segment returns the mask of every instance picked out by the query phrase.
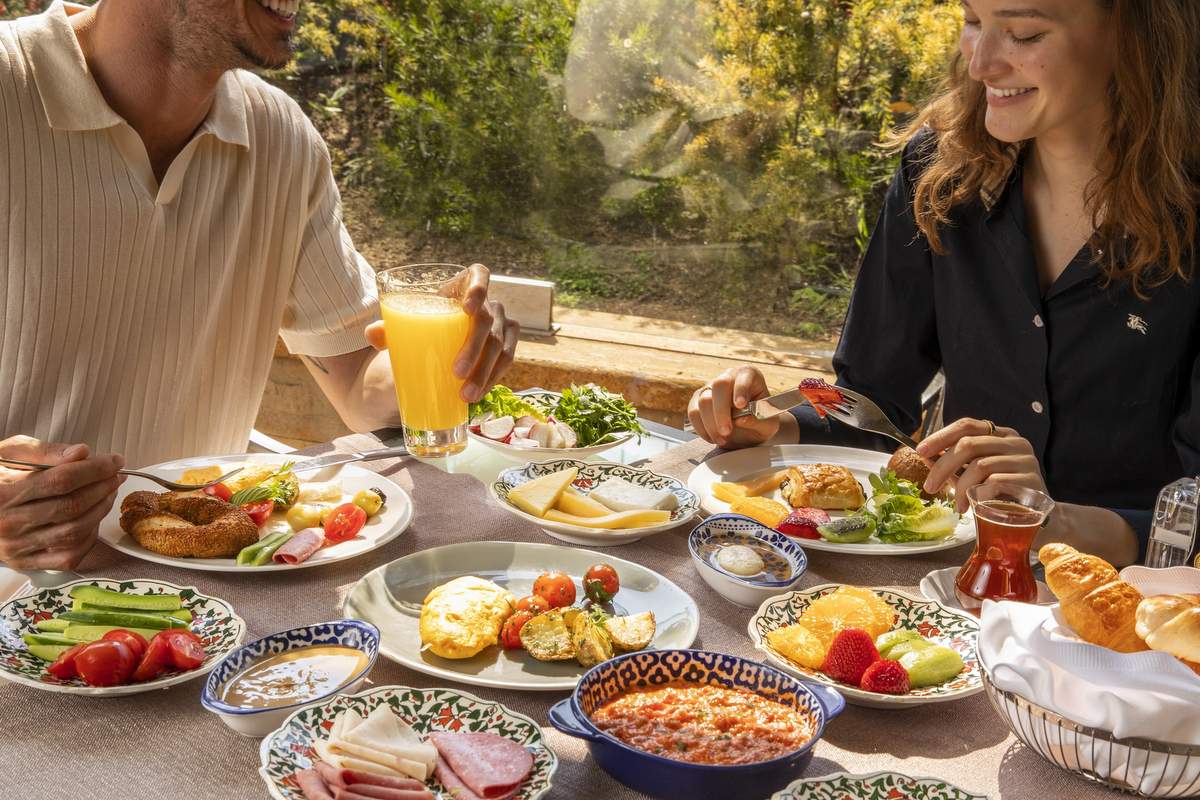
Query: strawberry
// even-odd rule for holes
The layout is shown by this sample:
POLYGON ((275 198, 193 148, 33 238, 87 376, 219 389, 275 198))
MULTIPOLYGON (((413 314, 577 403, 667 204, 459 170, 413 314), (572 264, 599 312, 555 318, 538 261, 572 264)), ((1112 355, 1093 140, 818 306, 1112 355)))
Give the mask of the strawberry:
POLYGON ((828 513, 822 509, 814 508, 798 508, 791 512, 785 520, 776 527, 778 531, 790 536, 809 539, 822 539, 817 530, 817 525, 831 521, 828 513))
POLYGON ((899 661, 884 659, 874 663, 863 673, 860 686, 863 690, 880 693, 899 695, 907 694, 910 689, 910 682, 908 674, 899 661))
POLYGON ((860 682, 864 673, 871 665, 880 660, 879 654, 870 635, 862 629, 849 628, 839 632, 835 637, 827 653, 821 671, 838 681, 857 686, 860 682))

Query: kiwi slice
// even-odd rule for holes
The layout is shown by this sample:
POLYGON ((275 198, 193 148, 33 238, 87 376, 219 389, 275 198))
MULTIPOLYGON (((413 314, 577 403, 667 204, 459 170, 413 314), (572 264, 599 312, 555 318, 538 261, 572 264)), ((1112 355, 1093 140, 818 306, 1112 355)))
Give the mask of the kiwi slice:
POLYGON ((866 540, 874 533, 876 526, 875 518, 865 515, 859 515, 834 519, 817 526, 817 531, 825 540, 836 543, 858 543, 866 540))

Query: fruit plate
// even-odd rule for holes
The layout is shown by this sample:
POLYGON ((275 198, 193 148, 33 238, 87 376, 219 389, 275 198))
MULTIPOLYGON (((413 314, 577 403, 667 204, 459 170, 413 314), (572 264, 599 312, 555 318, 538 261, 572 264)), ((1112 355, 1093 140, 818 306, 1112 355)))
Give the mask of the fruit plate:
POLYGON ((863 800, 987 800, 986 795, 964 790, 938 778, 917 778, 890 771, 881 771, 876 773, 858 775, 841 772, 825 776, 799 779, 772 795, 770 800, 845 800, 849 798, 859 798, 863 800))
POLYGON ((690 596, 668 579, 639 564, 579 548, 547 544, 478 541, 443 546, 417 552, 371 571, 352 587, 343 605, 343 615, 371 622, 382 632, 381 653, 387 658, 419 672, 462 683, 488 687, 534 691, 570 691, 588 669, 574 661, 540 662, 521 650, 503 651, 498 645, 489 647, 470 659, 445 659, 423 649, 418 624, 423 599, 433 588, 457 577, 471 575, 492 581, 508 589, 517 599, 530 594, 534 580, 545 571, 561 571, 573 578, 579 599, 583 597, 581 579, 591 565, 603 562, 612 565, 620 578, 620 588, 612 603, 612 613, 622 615, 653 611, 657 629, 650 648, 688 648, 695 640, 699 625, 699 610, 690 596))
POLYGON ((942 684, 912 689, 907 695, 890 695, 867 691, 835 680, 821 672, 800 666, 769 646, 765 639, 769 632, 795 623, 813 601, 836 590, 839 584, 825 584, 768 599, 761 605, 748 624, 748 633, 755 647, 766 654, 768 662, 795 676, 834 687, 844 695, 849 703, 872 708, 889 708, 917 706, 929 703, 953 701, 982 692, 983 685, 976 647, 979 630, 978 620, 966 612, 948 608, 939 602, 885 588, 872 588, 898 615, 893 629, 911 629, 935 643, 947 646, 958 652, 964 663, 964 669, 958 676, 942 684))
POLYGON ((492 485, 492 494, 506 510, 537 525, 553 538, 570 543, 603 547, 631 543, 650 535, 672 529, 692 519, 698 512, 700 505, 698 497, 678 480, 646 470, 620 464, 603 462, 590 463, 571 459, 561 459, 555 461, 531 463, 503 471, 492 485), (669 490, 676 498, 678 505, 667 522, 657 525, 615 530, 596 529, 549 521, 517 509, 508 499, 509 491, 533 479, 573 467, 579 471, 573 486, 585 495, 607 478, 619 478, 647 488, 669 490))
MULTIPOLYGON (((547 744, 538 723, 495 702, 487 701, 465 692, 447 688, 414 688, 402 686, 382 686, 355 694, 337 696, 317 705, 309 706, 290 715, 277 730, 265 737, 260 746, 260 773, 271 797, 277 800, 304 800, 304 795, 293 777, 296 772, 311 767, 315 756, 312 745, 317 737, 326 737, 336 716, 345 710, 352 709, 365 716, 378 706, 386 704, 422 737, 437 731, 492 733, 522 744, 533 757, 533 769, 512 800, 536 800, 547 793, 558 764, 557 757, 547 744)), ((432 777, 427 786, 438 797, 452 796, 432 777)))
MULTIPOLYGON (((728 513, 731 509, 729 504, 713 496, 711 486, 719 482, 743 482, 786 467, 809 463, 839 464, 848 468, 870 497, 868 476, 886 466, 890 456, 884 453, 844 447, 809 445, 780 445, 750 448, 728 452, 702 462, 688 477, 688 486, 700 499, 702 508, 712 514, 728 513)), ((953 535, 941 540, 904 543, 884 543, 873 537, 862 543, 836 543, 820 539, 802 539, 801 544, 807 550, 817 550, 859 555, 908 555, 934 552, 959 547, 975 541, 976 534, 972 515, 969 511, 961 517, 953 535)), ((781 492, 777 490, 766 496, 788 505, 781 492)), ((848 516, 849 512, 829 511, 831 518, 848 516)))
POLYGON ((88 578, 41 590, 9 601, 0 607, 0 678, 52 692, 103 697, 130 695, 165 688, 204 676, 240 644, 245 635, 246 625, 227 601, 200 594, 194 587, 182 587, 156 580, 120 580, 88 578), (203 639, 206 655, 201 667, 185 672, 173 672, 152 681, 108 687, 91 687, 79 678, 61 680, 46 672, 47 662, 29 654, 21 634, 35 631, 36 622, 70 610, 73 602, 69 592, 74 586, 90 585, 131 594, 180 594, 185 607, 194 614, 191 629, 203 639))
MULTIPOLYGON (((551 461, 566 457, 573 458, 587 458, 610 450, 628 442, 635 434, 628 432, 612 434, 609 441, 585 447, 557 448, 543 447, 526 447, 513 445, 483 436, 468 428, 468 437, 519 461, 536 462, 551 461)), ((555 404, 561 396, 561 393, 542 390, 526 390, 514 393, 540 406, 549 406, 555 404)))
MULTIPOLYGON (((123 553, 151 562, 193 570, 253 574, 272 571, 288 571, 325 565, 353 558, 372 551, 388 543, 406 530, 414 516, 412 500, 403 488, 388 478, 358 465, 349 464, 319 472, 301 473, 302 484, 318 480, 336 480, 341 483, 344 500, 363 489, 380 488, 386 496, 386 503, 378 514, 369 518, 359 534, 353 539, 320 549, 308 559, 296 565, 275 563, 254 567, 238 566, 234 558, 182 558, 163 555, 144 548, 119 525, 121 503, 133 491, 148 490, 161 492, 163 488, 146 479, 131 476, 120 488, 113 508, 101 523, 99 536, 106 544, 123 553)), ((238 454, 187 458, 147 467, 142 470, 176 481, 184 470, 195 467, 249 463, 283 464, 289 461, 300 462, 304 457, 276 454, 238 454)), ((282 512, 275 512, 263 530, 291 530, 282 512)))

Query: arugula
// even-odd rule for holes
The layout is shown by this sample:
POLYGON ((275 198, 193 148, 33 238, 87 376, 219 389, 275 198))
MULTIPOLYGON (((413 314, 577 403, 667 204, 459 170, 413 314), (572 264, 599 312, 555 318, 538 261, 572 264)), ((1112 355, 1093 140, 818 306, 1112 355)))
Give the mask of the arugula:
POLYGON ((540 421, 545 421, 547 417, 547 411, 515 393, 507 387, 502 385, 496 385, 478 402, 469 404, 469 418, 473 419, 478 416, 490 412, 494 417, 511 416, 515 419, 528 415, 534 417, 540 421))
POLYGON ((255 485, 244 488, 234 494, 228 502, 238 507, 248 503, 255 503, 270 499, 279 507, 288 507, 294 502, 299 490, 298 479, 291 470, 295 462, 286 462, 278 470, 266 479, 255 485))
POLYGON ((610 392, 594 384, 587 384, 582 386, 573 385, 562 392, 559 400, 551 410, 551 415, 557 421, 566 423, 574 430, 578 438, 576 447, 586 447, 608 441, 617 433, 628 432, 636 433, 640 439, 646 432, 637 417, 637 409, 620 394, 610 392))

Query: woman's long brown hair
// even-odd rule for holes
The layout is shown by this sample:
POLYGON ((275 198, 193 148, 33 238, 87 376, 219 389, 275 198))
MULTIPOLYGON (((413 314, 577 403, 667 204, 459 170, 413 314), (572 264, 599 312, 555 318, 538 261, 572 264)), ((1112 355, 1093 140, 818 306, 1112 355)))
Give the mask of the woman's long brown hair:
MULTIPOLYGON (((1096 0, 1109 8, 1118 37, 1115 73, 1109 87, 1110 115, 1107 139, 1086 198, 1096 232, 1091 241, 1093 258, 1110 280, 1128 280, 1139 295, 1175 276, 1190 280, 1197 235, 1197 207, 1200 202, 1200 0, 1096 0)), ((985 86, 969 77, 967 60, 955 52, 948 77, 938 93, 897 139, 905 143, 927 127, 936 132, 936 149, 931 149, 915 188, 914 207, 916 222, 935 252, 944 252, 939 229, 951 222, 951 209, 978 196, 980 189, 1008 170, 1008 146, 991 136, 985 128, 985 86)))

